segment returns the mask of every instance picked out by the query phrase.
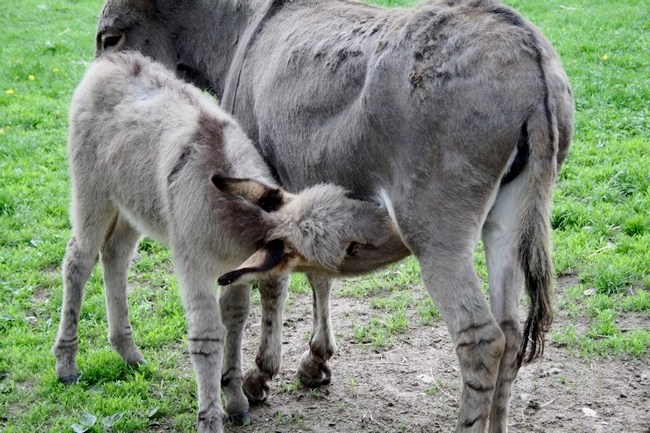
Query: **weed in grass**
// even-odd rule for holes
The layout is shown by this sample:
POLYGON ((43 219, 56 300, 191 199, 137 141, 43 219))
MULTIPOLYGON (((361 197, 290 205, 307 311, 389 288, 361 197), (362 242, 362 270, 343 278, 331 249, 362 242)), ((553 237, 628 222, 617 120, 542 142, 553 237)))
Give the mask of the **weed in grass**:
POLYGON ((357 384, 355 379, 353 378, 350 379, 350 385, 351 393, 355 398, 357 395, 357 384))
POLYGON ((430 297, 426 297, 418 302, 416 309, 420 318, 422 323, 426 325, 430 324, 434 321, 440 320, 441 318, 440 314, 435 305, 430 297))
POLYGON ((444 381, 441 379, 435 379, 434 386, 428 388, 424 391, 426 395, 433 396, 438 395, 441 391, 442 390, 444 385, 444 381))
POLYGON ((399 310, 395 312, 382 315, 380 318, 372 318, 367 325, 363 325, 355 324, 353 328, 353 336, 355 340, 361 343, 369 343, 376 348, 383 348, 388 347, 393 344, 397 335, 405 332, 408 328, 408 320, 404 310, 399 310))
POLYGON ((295 377, 292 381, 287 381, 283 379, 279 379, 277 383, 277 392, 281 393, 290 394, 294 394, 300 391, 303 387, 299 379, 295 377))
POLYGON ((277 411, 275 415, 276 420, 282 425, 289 426, 293 429, 301 429, 305 428, 305 422, 304 418, 301 414, 295 413, 288 414, 282 411, 277 411))
POLYGON ((305 294, 313 292, 305 275, 301 274, 292 274, 289 289, 291 293, 298 294, 305 294))

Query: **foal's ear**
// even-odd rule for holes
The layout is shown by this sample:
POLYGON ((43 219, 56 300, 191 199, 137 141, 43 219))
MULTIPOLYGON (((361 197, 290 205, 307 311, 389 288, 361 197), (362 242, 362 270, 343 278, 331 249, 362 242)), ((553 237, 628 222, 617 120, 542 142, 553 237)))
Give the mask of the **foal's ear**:
POLYGON ((271 187, 253 179, 246 179, 226 177, 220 174, 214 174, 211 178, 212 182, 219 190, 232 195, 240 197, 253 203, 260 207, 267 212, 272 212, 277 210, 287 203, 291 195, 282 189, 271 187))
POLYGON ((286 248, 285 241, 278 239, 266 243, 267 244, 252 255, 236 269, 223 275, 218 278, 218 284, 224 286, 236 283, 243 284, 271 275, 281 275, 291 271, 291 270, 299 261, 299 256, 292 252, 290 248, 286 248))

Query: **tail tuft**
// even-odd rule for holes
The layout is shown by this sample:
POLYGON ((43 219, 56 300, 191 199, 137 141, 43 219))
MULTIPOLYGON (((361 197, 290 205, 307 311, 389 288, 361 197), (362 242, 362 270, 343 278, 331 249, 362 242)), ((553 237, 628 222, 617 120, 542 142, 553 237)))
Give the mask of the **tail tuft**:
POLYGON ((524 363, 531 363, 543 354, 545 341, 544 336, 550 329, 553 320, 552 299, 553 266, 550 257, 550 246, 547 244, 539 246, 531 242, 530 231, 522 233, 522 239, 519 257, 524 269, 526 291, 530 299, 530 307, 523 331, 523 339, 518 356, 518 364, 524 363))

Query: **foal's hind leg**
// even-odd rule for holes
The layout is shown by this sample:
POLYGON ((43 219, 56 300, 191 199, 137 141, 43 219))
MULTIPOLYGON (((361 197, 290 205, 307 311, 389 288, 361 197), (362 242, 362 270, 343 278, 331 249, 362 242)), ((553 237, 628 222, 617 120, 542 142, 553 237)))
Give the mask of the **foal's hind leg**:
POLYGON ((61 309, 61 319, 57 336, 53 349, 56 360, 56 373, 59 380, 67 384, 75 383, 80 378, 76 360, 78 349, 78 327, 84 287, 98 258, 98 254, 115 214, 108 211, 104 212, 99 205, 88 210, 79 205, 74 208, 76 213, 73 217, 73 236, 68 242, 63 265, 63 303, 61 309))
POLYGON ((282 344, 281 340, 282 330, 282 317, 283 305, 288 293, 289 277, 284 277, 280 279, 264 280, 259 282, 259 288, 262 306, 262 313, 259 350, 255 360, 255 366, 246 372, 244 383, 244 391, 250 402, 254 404, 265 401, 268 397, 270 390, 269 382, 279 371, 282 353, 282 344))
POLYGON ((145 364, 144 358, 134 342, 132 334, 132 329, 128 314, 127 297, 127 284, 128 270, 133 251, 137 244, 140 237, 138 233, 123 216, 118 215, 114 228, 102 248, 101 255, 105 287, 105 294, 107 305, 107 313, 110 342, 115 349, 129 365, 145 364))
POLYGON ((332 331, 330 315, 330 299, 332 284, 331 278, 317 273, 307 273, 308 278, 313 290, 313 329, 309 344, 310 348, 302 356, 297 373, 302 383, 307 386, 312 387, 329 384, 331 377, 331 369, 328 362, 337 349, 332 331))
POLYGON ((519 368, 518 354, 522 337, 518 311, 520 298, 524 284, 523 274, 517 257, 518 207, 524 200, 522 189, 517 187, 526 179, 524 175, 510 184, 501 187, 495 203, 487 218, 483 230, 483 240, 485 245, 489 279, 491 310, 506 338, 506 347, 500 364, 498 377, 490 415, 490 433, 507 433, 507 423, 512 385, 517 375, 519 368))

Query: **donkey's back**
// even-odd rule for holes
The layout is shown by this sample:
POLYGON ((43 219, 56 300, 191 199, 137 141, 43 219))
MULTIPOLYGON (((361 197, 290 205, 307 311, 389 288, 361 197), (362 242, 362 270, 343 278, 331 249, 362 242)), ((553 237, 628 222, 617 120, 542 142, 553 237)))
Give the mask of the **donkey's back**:
POLYGON ((209 182, 209 175, 216 172, 227 173, 233 177, 254 178, 271 183, 272 179, 263 161, 233 120, 217 107, 214 99, 177 79, 165 68, 138 55, 108 55, 92 64, 74 94, 71 106, 68 148, 73 185, 76 200, 97 204, 104 199, 125 214, 141 231, 162 241, 168 243, 169 217, 174 211, 171 206, 169 189, 178 176, 185 175, 184 182, 177 182, 192 191, 203 191, 209 182), (194 179, 203 179, 204 185, 200 185, 181 171, 186 166, 192 166, 194 179))

